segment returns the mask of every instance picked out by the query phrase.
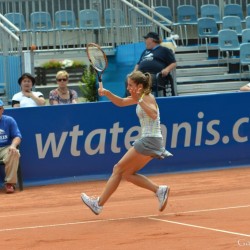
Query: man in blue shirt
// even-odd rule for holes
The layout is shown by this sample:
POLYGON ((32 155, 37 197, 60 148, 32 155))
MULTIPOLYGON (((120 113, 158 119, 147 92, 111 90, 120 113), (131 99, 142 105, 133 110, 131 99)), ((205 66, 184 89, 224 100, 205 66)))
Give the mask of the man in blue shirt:
MULTIPOLYGON (((146 48, 142 53, 139 60, 135 66, 134 70, 138 70, 144 73, 148 72, 152 74, 153 80, 153 90, 154 90, 156 78, 156 75, 159 74, 158 85, 165 85, 164 81, 168 80, 173 84, 171 81, 173 81, 171 74, 170 76, 171 71, 175 69, 177 65, 176 62, 175 56, 172 50, 168 48, 160 45, 162 41, 157 33, 153 32, 149 32, 146 36, 144 36, 146 48)), ((172 88, 172 95, 175 95, 173 85, 172 88)))
POLYGON ((150 32, 145 36, 144 36, 146 47, 146 48, 141 55, 141 56, 138 62, 135 67, 135 70, 139 70, 145 73, 146 72, 153 74, 161 73, 163 76, 167 76, 176 66, 176 60, 174 54, 172 50, 166 47, 164 47, 160 45, 161 41, 158 34, 154 32, 150 32))
POLYGON ((4 110, 4 105, 1 99, 0 101, 0 160, 3 160, 5 164, 5 187, 6 193, 13 193, 15 190, 15 186, 17 182, 17 171, 19 163, 20 154, 17 148, 21 141, 22 136, 16 122, 14 118, 3 114, 4 110))

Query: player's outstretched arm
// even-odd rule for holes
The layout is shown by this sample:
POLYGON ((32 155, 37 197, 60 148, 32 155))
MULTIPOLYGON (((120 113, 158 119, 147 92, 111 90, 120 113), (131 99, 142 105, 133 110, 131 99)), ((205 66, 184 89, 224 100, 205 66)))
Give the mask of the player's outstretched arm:
POLYGON ((104 88, 99 88, 98 91, 99 95, 102 96, 106 96, 111 102, 117 106, 122 107, 132 105, 137 103, 136 101, 131 98, 131 96, 125 97, 127 98, 122 98, 114 94, 110 91, 104 88))

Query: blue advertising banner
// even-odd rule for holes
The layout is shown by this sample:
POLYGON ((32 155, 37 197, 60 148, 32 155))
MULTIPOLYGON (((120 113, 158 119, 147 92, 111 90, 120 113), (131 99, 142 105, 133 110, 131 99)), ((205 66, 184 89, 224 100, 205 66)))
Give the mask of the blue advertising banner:
MULTIPOLYGON (((136 106, 120 108, 107 101, 94 103, 85 103, 70 105, 49 106, 33 108, 27 108, 5 109, 5 114, 12 116, 16 119, 23 137, 21 148, 21 159, 24 181, 33 184, 49 182, 54 183, 59 181, 84 179, 105 178, 111 174, 113 167, 140 134, 139 122, 135 112, 136 106)), ((249 144, 250 128, 249 118, 250 114, 247 103, 250 98, 250 93, 233 93, 229 94, 220 94, 193 96, 183 96, 163 98, 157 98, 161 116, 162 131, 167 148, 175 156, 162 160, 153 159, 142 171, 147 174, 208 169, 220 167, 234 167, 250 164, 249 144)))

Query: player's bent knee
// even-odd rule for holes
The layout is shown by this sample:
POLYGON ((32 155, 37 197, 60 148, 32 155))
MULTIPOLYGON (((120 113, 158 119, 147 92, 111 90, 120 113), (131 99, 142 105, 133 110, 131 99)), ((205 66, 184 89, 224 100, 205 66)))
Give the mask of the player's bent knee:
POLYGON ((122 170, 120 165, 119 164, 115 164, 113 168, 113 174, 122 174, 122 170))

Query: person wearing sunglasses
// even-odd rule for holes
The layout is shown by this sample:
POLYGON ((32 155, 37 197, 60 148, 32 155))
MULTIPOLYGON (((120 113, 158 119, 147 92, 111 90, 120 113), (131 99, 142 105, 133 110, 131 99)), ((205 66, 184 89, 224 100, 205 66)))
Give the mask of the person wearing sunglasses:
POLYGON ((42 93, 38 91, 33 91, 33 88, 35 84, 35 78, 29 73, 24 73, 18 80, 18 84, 20 85, 21 91, 13 95, 12 100, 12 107, 32 107, 43 106, 47 103, 46 102, 42 93))
POLYGON ((67 104, 73 104, 78 103, 78 95, 76 91, 72 89, 69 89, 67 85, 68 84, 69 76, 68 72, 64 70, 62 70, 57 72, 56 79, 58 86, 56 89, 50 91, 49 97, 49 101, 50 105, 67 104))

